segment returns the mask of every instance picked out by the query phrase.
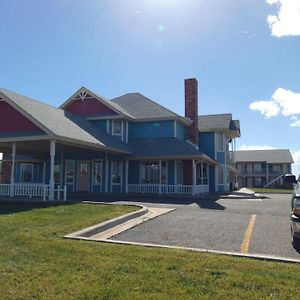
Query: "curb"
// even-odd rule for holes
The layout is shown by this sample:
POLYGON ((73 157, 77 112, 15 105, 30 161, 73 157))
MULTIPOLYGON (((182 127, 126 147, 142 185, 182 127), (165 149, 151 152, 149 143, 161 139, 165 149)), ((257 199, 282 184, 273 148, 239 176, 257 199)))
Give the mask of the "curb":
MULTIPOLYGON (((130 205, 133 206, 141 207, 141 209, 137 211, 129 213, 119 217, 114 218, 96 225, 91 226, 81 230, 64 236, 64 238, 76 238, 83 237, 87 238, 101 232, 105 231, 130 220, 144 215, 148 213, 148 209, 146 206, 138 205, 130 205)), ((108 203, 97 202, 85 201, 82 203, 97 204, 106 204, 108 203)), ((114 205, 116 204, 112 204, 110 205, 114 205)))
POLYGON ((127 245, 147 247, 154 248, 171 249, 176 250, 180 250, 191 251, 195 252, 208 253, 222 255, 236 257, 253 259, 265 261, 270 261, 286 263, 295 263, 300 264, 300 259, 296 259, 274 256, 270 255, 256 254, 245 254, 237 252, 222 251, 207 249, 189 247, 179 246, 171 246, 159 244, 144 243, 124 241, 114 240, 104 239, 106 240, 99 240, 96 242, 103 242, 107 243, 127 245))

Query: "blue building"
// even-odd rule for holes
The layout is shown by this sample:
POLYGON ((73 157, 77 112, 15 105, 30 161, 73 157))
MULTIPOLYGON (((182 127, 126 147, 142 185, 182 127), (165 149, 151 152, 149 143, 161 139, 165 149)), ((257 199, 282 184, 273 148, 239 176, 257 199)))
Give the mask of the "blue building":
POLYGON ((198 85, 196 79, 186 79, 185 84, 185 117, 181 116, 138 93, 132 93, 110 100, 96 94, 86 88, 82 87, 58 108, 54 107, 0 88, 0 152, 4 153, 0 168, 0 196, 35 196, 54 200, 60 192, 130 193, 177 194, 197 195, 201 193, 228 191, 235 183, 235 170, 231 162, 229 147, 240 134, 239 122, 232 120, 231 114, 206 116, 198 116, 198 85))

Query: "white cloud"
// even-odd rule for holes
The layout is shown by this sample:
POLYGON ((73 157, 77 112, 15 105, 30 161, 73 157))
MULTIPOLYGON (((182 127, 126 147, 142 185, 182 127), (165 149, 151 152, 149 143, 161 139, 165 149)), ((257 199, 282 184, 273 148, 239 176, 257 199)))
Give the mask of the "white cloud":
POLYGON ((250 109, 255 111, 255 110, 260 112, 263 115, 268 118, 276 116, 279 114, 280 110, 279 106, 274 102, 272 101, 255 101, 250 104, 250 109))
POLYGON ((278 15, 268 15, 267 20, 272 32, 272 35, 277 37, 288 36, 295 36, 300 35, 300 0, 266 0, 266 3, 270 5, 277 4, 279 8, 278 15))
POLYGON ((276 149, 276 148, 271 146, 265 145, 243 145, 237 150, 267 150, 276 149))
POLYGON ((255 101, 250 104, 249 108, 254 111, 258 111, 267 118, 275 117, 281 114, 282 115, 290 118, 294 122, 290 125, 294 127, 296 126, 300 126, 300 122, 298 116, 298 114, 300 118, 300 93, 296 93, 282 88, 278 88, 273 94, 270 100, 263 100, 255 101))

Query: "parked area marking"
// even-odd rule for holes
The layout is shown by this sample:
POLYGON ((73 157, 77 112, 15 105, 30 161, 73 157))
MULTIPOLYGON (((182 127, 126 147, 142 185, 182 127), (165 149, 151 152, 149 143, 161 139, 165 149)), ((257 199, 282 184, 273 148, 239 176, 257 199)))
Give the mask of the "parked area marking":
POLYGON ((254 228, 256 219, 256 215, 251 215, 251 218, 249 224, 245 233, 243 241, 241 245, 241 253, 245 253, 244 254, 248 253, 248 249, 249 249, 250 242, 254 228))

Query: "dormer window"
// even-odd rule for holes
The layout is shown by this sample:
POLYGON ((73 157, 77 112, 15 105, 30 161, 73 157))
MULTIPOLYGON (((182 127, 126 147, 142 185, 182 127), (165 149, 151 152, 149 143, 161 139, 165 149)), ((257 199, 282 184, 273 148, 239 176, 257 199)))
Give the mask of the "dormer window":
POLYGON ((123 134, 123 122, 119 120, 113 120, 112 127, 112 135, 118 136, 122 136, 123 134))

